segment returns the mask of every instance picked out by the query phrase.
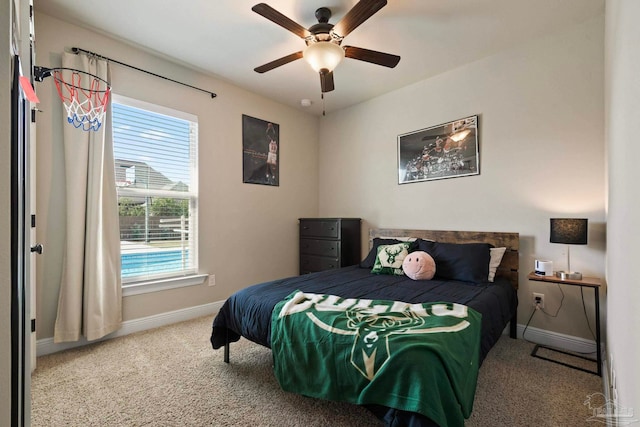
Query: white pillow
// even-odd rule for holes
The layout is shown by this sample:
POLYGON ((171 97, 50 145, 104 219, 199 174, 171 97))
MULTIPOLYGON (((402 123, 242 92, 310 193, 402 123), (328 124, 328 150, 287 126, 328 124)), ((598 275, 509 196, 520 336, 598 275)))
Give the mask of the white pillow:
POLYGON ((388 236, 376 236, 376 238, 383 239, 394 239, 399 241, 412 242, 418 239, 415 237, 408 237, 388 236))
POLYGON ((506 247, 501 247, 499 248, 490 248, 490 260, 489 267, 488 282, 494 282, 495 274, 498 267, 506 250, 506 247))

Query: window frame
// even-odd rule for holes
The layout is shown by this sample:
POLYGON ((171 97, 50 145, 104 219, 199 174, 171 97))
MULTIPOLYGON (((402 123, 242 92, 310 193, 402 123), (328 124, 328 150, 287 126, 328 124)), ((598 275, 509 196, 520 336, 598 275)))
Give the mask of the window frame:
MULTIPOLYGON (((168 272, 142 278, 138 276, 131 278, 121 278, 123 296, 135 295, 182 287, 203 284, 209 275, 198 273, 198 249, 199 245, 198 224, 199 208, 198 167, 199 130, 198 117, 192 114, 164 106, 112 93, 111 103, 123 105, 190 122, 195 134, 191 143, 189 192, 159 190, 151 190, 129 189, 120 187, 116 188, 118 200, 123 197, 146 195, 152 197, 184 198, 189 200, 189 226, 191 243, 189 247, 192 266, 187 270, 168 272)), ((113 116, 111 116, 111 129, 113 135, 113 116)))

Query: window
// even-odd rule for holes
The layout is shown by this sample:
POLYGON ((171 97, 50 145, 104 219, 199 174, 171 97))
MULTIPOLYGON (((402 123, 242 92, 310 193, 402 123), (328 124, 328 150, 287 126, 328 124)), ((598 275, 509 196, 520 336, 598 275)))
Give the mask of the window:
POLYGON ((197 270, 197 210, 198 198, 197 175, 197 148, 198 130, 197 117, 189 114, 119 96, 113 96, 113 120, 114 162, 119 213, 123 285, 194 274, 197 270))

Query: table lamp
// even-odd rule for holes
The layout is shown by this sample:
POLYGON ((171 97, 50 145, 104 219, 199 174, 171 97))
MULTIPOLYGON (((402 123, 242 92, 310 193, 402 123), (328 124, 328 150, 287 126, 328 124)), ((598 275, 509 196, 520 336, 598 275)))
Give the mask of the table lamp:
MULTIPOLYGON (((560 243, 570 245, 586 245, 587 241, 588 219, 568 218, 550 218, 550 243, 560 243)), ((567 271, 557 271, 556 276, 564 280, 582 280, 582 273, 571 271, 570 262, 570 246, 567 246, 567 271)))

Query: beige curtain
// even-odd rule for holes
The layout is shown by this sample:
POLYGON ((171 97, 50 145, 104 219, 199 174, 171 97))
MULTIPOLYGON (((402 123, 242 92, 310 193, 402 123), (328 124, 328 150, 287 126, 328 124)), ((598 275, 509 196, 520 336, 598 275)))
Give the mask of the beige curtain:
MULTIPOLYGON (((66 112, 63 107, 63 135, 66 189, 66 235, 64 260, 54 335, 54 342, 77 341, 83 335, 89 340, 98 339, 120 328, 122 321, 122 298, 120 272, 120 246, 117 197, 116 193, 109 105, 105 122, 98 131, 78 129, 67 122, 66 112)), ((108 62, 94 57, 63 53, 62 67, 84 71, 109 81, 108 62)))

